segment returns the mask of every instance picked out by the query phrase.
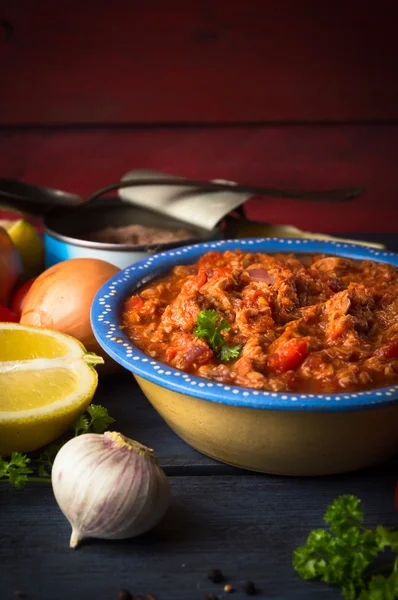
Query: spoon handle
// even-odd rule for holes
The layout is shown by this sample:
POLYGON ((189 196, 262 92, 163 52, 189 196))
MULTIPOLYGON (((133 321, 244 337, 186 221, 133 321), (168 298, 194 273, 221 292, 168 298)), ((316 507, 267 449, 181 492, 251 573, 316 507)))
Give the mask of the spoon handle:
POLYGON ((104 187, 98 190, 86 198, 84 202, 88 202, 98 198, 112 191, 124 188, 144 186, 171 186, 194 187, 202 192, 225 191, 239 192, 262 196, 297 199, 315 201, 343 202, 351 200, 359 196, 363 193, 363 189, 358 187, 337 189, 321 190, 285 190, 277 188, 270 188, 259 186, 242 184, 224 183, 174 178, 144 178, 142 179, 121 181, 104 187))
POLYGON ((77 195, 52 189, 45 187, 10 179, 0 178, 0 207, 25 213, 37 216, 41 216, 55 206, 76 206, 82 202, 82 199, 77 195))
POLYGON ((227 191, 244 193, 253 195, 284 198, 288 198, 315 201, 344 202, 360 196, 364 191, 360 188, 351 188, 320 190, 286 190, 252 185, 192 180, 174 177, 146 177, 141 179, 125 180, 103 187, 84 199, 74 194, 13 180, 0 178, 0 206, 18 210, 25 213, 42 216, 55 206, 77 206, 98 198, 118 189, 143 186, 174 186, 195 188, 202 192, 227 191))

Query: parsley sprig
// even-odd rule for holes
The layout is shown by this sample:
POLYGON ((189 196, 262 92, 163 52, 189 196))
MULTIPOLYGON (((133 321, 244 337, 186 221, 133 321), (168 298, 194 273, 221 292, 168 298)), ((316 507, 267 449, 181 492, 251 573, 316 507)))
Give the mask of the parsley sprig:
POLYGON ((196 337, 205 339, 212 350, 221 361, 229 361, 238 358, 242 346, 238 345, 230 346, 225 343, 225 338, 222 332, 228 332, 231 328, 228 322, 220 316, 215 309, 201 311, 197 317, 197 324, 194 330, 194 334, 196 337))
POLYGON ((91 404, 87 409, 86 413, 78 417, 73 426, 75 437, 82 434, 89 433, 102 433, 116 420, 109 416, 107 409, 100 405, 91 404))
POLYGON ((24 454, 17 452, 13 452, 11 458, 7 461, 0 457, 0 480, 8 481, 12 485, 18 488, 22 487, 28 479, 31 474, 33 474, 33 470, 29 468, 30 459, 24 454))
POLYGON ((330 525, 330 531, 319 529, 310 532, 305 545, 297 548, 293 556, 293 565, 298 574, 304 579, 309 580, 316 579, 328 584, 340 587, 342 596, 348 600, 393 600, 398 597, 398 532, 380 525, 374 529, 369 529, 363 526, 364 519, 361 501, 354 495, 344 495, 339 497, 327 508, 324 518, 325 522, 330 525), (394 562, 390 564, 387 576, 375 574, 374 562, 384 550, 388 550, 396 555, 394 562))
MULTIPOLYGON (((0 457, 0 482, 7 482, 16 487, 21 488, 29 481, 38 481, 47 482, 51 480, 51 470, 56 455, 60 449, 70 438, 49 445, 37 456, 32 453, 31 456, 18 452, 13 452, 10 459, 6 460, 0 457), (35 467, 35 471, 31 467, 31 465, 35 467)), ((73 425, 74 437, 87 433, 102 433, 116 420, 109 416, 107 409, 100 405, 91 404, 83 415, 80 415, 73 425)))

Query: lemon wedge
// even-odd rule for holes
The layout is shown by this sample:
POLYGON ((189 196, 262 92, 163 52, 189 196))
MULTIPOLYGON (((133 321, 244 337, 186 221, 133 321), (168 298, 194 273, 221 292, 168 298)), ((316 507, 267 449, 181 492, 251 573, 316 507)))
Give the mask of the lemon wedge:
POLYGON ((72 337, 56 331, 12 323, 0 323, 0 456, 8 456, 13 451, 27 452, 32 451, 58 438, 90 404, 98 383, 97 371, 92 366, 102 363, 103 359, 91 353, 87 353, 84 347, 72 337))
POLYGON ((44 245, 40 236, 31 223, 23 219, 17 220, 0 220, 0 226, 4 227, 18 251, 22 259, 24 275, 26 279, 35 277, 44 270, 44 245))

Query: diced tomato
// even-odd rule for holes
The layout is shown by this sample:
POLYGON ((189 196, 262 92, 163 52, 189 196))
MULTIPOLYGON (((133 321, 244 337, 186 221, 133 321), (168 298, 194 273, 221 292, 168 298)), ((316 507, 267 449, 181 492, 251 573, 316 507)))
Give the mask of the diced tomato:
POLYGON ((20 321, 18 317, 14 312, 9 309, 5 307, 0 305, 0 322, 12 322, 16 323, 20 321))
POLYGON ((165 356, 167 361, 171 361, 176 357, 177 353, 178 352, 176 348, 172 347, 168 347, 165 352, 165 356))
POLYGON ((398 358, 398 339, 391 342, 390 342, 383 346, 375 352, 375 356, 388 359, 394 358, 398 358))
POLYGON ((129 298, 131 299, 127 301, 126 306, 126 310, 129 311, 135 311, 137 312, 143 307, 144 303, 140 296, 136 295, 129 298))
POLYGON ((204 270, 200 270, 197 275, 193 281, 194 281, 194 287, 196 287, 198 289, 204 285, 207 281, 207 275, 205 271, 204 270))
POLYGON ((28 292, 35 280, 35 277, 27 281, 17 289, 12 298, 11 303, 11 309, 19 318, 22 314, 23 304, 25 299, 28 292))
POLYGON ((230 275, 231 273, 231 268, 229 267, 216 267, 213 272, 212 276, 213 278, 218 279, 226 277, 230 275))
POLYGON ((294 338, 282 344, 274 354, 270 356, 268 363, 270 368, 278 372, 284 372, 298 368, 306 357, 308 353, 308 346, 306 340, 299 338, 294 338))
POLYGON ((185 284, 185 289, 188 290, 197 290, 205 284, 207 280, 207 275, 205 271, 204 270, 200 270, 197 275, 190 280, 185 284))

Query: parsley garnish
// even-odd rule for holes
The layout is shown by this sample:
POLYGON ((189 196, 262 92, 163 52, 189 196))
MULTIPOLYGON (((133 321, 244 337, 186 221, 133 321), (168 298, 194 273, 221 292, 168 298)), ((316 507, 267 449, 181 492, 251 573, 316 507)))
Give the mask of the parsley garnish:
POLYGON ((75 436, 86 433, 102 433, 116 420, 109 416, 107 409, 100 405, 92 405, 87 408, 88 417, 86 414, 81 415, 76 421, 73 427, 75 432, 75 436))
MULTIPOLYGON (((44 449, 38 457, 32 454, 32 458, 25 454, 18 452, 13 452, 10 459, 6 460, 0 457, 0 482, 7 482, 16 487, 21 488, 29 481, 50 481, 51 477, 51 471, 54 460, 57 453, 67 440, 60 442, 51 444, 44 449), (34 471, 29 466, 31 462, 36 468, 38 477, 34 476, 34 471)), ((100 405, 91 404, 87 409, 86 413, 78 417, 72 428, 76 436, 87 433, 102 433, 116 420, 109 416, 107 409, 100 405)))
POLYGON ((0 480, 5 480, 15 487, 20 488, 27 482, 28 478, 33 472, 29 467, 30 459, 24 454, 17 452, 13 452, 10 459, 7 461, 0 457, 0 480))
POLYGON ((361 501, 353 495, 344 495, 337 498, 327 509, 324 519, 330 526, 330 531, 319 529, 310 532, 306 545, 296 548, 293 558, 293 566, 300 576, 305 580, 317 579, 325 583, 340 587, 342 596, 348 600, 392 600, 398 596, 398 531, 393 531, 380 525, 374 530, 363 527, 363 513, 361 501), (386 549, 397 555, 393 564, 389 566, 389 576, 372 574, 372 566, 376 558, 386 549))
POLYGON ((242 346, 238 345, 230 346, 225 345, 221 347, 221 349, 219 355, 220 360, 226 362, 238 358, 242 346))
POLYGON ((221 317, 217 311, 213 309, 201 311, 197 317, 197 325, 194 330, 194 333, 196 337, 205 339, 209 346, 221 361, 229 361, 237 358, 241 349, 242 345, 229 346, 225 343, 225 339, 222 331, 228 332, 231 328, 227 321, 221 317))

